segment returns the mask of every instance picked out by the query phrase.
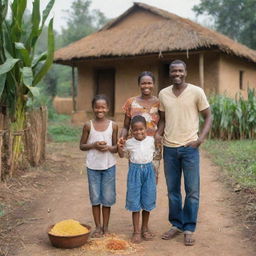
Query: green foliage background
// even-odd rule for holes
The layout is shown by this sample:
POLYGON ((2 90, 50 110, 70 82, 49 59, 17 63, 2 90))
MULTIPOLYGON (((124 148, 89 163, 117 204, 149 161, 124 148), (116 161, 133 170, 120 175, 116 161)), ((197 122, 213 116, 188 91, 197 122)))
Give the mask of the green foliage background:
POLYGON ((194 6, 193 9, 197 16, 201 15, 206 14, 213 18, 214 26, 216 30, 245 45, 253 49, 256 49, 256 0, 201 0, 199 4, 194 6))
MULTIPOLYGON (((56 49, 58 49, 76 41, 96 31, 105 24, 108 20, 102 12, 98 10, 91 10, 90 8, 92 0, 74 0, 69 10, 63 10, 67 24, 65 28, 62 28, 60 34, 55 30, 56 49)), ((67 66, 54 64, 46 76, 44 80, 40 85, 42 92, 52 97, 57 95, 62 97, 66 97, 71 96, 71 91, 72 73, 71 67, 67 66)), ((45 34, 43 33, 40 39, 39 45, 41 46, 40 51, 44 51, 45 47, 44 43, 45 41, 45 34)))

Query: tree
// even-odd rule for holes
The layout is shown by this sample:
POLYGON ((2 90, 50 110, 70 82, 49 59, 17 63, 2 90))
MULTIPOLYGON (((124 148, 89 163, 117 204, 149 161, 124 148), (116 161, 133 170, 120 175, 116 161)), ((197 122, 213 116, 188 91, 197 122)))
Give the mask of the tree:
POLYGON ((78 40, 94 32, 107 22, 108 19, 105 16, 100 10, 94 10, 90 11, 91 0, 75 0, 72 4, 70 10, 65 10, 67 16, 66 21, 67 19, 67 28, 62 29, 62 33, 61 34, 63 42, 62 44, 63 46, 78 40))
POLYGON ((214 21, 215 29, 220 32, 228 36, 237 41, 246 45, 251 48, 256 49, 256 0, 202 0, 199 4, 194 6, 193 9, 197 16, 201 15, 206 14, 212 17, 214 21))
MULTIPOLYGON (((28 99, 38 95, 40 90, 36 86, 43 78, 49 69, 53 61, 54 47, 53 18, 50 20, 48 28, 47 51, 39 55, 36 55, 36 47, 39 37, 43 30, 45 23, 54 4, 55 0, 49 0, 48 4, 41 15, 40 10, 40 0, 34 0, 32 14, 31 14, 29 26, 26 21, 28 15, 24 15, 27 5, 27 0, 13 0, 10 5, 11 13, 10 19, 7 18, 8 0, 0 0, 0 100, 1 106, 6 106, 11 120, 11 131, 15 134, 23 132, 25 128, 26 120, 26 104, 28 99)), ((15 164, 22 157, 23 149, 23 143, 20 136, 15 136, 12 149, 12 159, 11 174, 15 164)))

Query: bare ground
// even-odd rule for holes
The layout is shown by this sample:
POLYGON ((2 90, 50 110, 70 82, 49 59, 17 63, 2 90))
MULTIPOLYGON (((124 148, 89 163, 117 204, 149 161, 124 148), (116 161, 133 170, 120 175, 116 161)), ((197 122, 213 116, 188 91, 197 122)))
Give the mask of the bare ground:
MULTIPOLYGON (((84 248, 79 248, 70 250, 56 249, 50 245, 46 231, 48 226, 61 220, 71 218, 93 226, 88 193, 88 187, 83 165, 84 159, 84 153, 79 151, 78 146, 73 143, 65 143, 61 144, 49 143, 48 148, 47 162, 41 167, 21 174, 20 178, 15 178, 10 182, 0 185, 0 202, 7 214, 0 218, 0 256, 70 256, 111 255, 111 252, 102 252, 89 251, 84 248)), ((160 235, 170 227, 167 218, 168 212, 166 188, 163 171, 161 170, 158 188, 157 208, 152 212, 150 222, 152 231, 157 235, 153 241, 143 242, 138 246, 136 251, 132 255, 149 255, 177 256, 181 255, 192 256, 197 255, 224 256, 251 256, 256 255, 255 241, 250 235, 248 227, 241 216, 239 204, 239 195, 225 185, 217 167, 215 167, 203 151, 201 161, 201 201, 198 225, 195 235, 196 245, 192 247, 184 247, 183 242, 183 236, 181 235, 169 241, 161 240, 160 235)), ((112 209, 110 225, 111 232, 123 237, 128 240, 132 231, 131 214, 124 209, 126 188, 127 160, 118 160, 117 169, 117 203, 112 209)))

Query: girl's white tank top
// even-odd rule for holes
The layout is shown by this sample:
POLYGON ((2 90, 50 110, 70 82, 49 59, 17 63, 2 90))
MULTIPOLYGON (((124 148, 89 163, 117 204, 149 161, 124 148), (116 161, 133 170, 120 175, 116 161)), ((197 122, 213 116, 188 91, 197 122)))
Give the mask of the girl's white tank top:
MULTIPOLYGON (((108 151, 106 152, 101 152, 95 149, 92 149, 87 151, 86 164, 87 167, 91 169, 98 170, 105 170, 115 165, 116 164, 116 160, 114 154, 108 151)), ((87 144, 88 143, 93 143, 97 141, 104 141, 108 144, 106 145, 112 146, 112 144, 113 122, 111 120, 106 130, 102 131, 98 131, 94 128, 92 120, 90 122, 90 131, 87 144)))

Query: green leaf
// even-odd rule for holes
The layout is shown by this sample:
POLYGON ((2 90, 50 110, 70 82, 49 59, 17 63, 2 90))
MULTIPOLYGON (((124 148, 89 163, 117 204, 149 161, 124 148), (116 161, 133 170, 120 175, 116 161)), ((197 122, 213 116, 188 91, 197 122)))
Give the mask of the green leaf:
POLYGON ((0 12, 1 10, 0 19, 0 26, 5 19, 7 14, 8 6, 8 0, 3 0, 3 1, 1 0, 0 3, 0 12))
POLYGON ((54 40, 53 23, 53 18, 52 18, 49 23, 48 30, 48 45, 47 58, 44 64, 36 75, 33 82, 33 86, 35 86, 37 83, 41 81, 41 80, 45 75, 49 69, 52 64, 54 55, 54 45, 55 47, 54 40))
POLYGON ((38 56, 33 59, 32 66, 34 69, 36 67, 38 63, 47 59, 47 52, 46 51, 44 52, 38 56))
POLYGON ((23 43, 19 42, 15 42, 15 47, 21 55, 22 57, 22 59, 26 66, 30 66, 31 65, 31 61, 30 56, 28 51, 25 47, 23 43))
POLYGON ((24 12, 26 8, 27 2, 27 0, 13 0, 13 2, 11 6, 12 14, 11 34, 11 35, 13 42, 18 41, 19 41, 22 33, 22 25, 24 12))
POLYGON ((47 5, 43 12, 42 22, 41 26, 41 30, 43 29, 44 25, 45 22, 55 2, 55 0, 51 0, 47 5))
POLYGON ((22 69, 23 79, 23 83, 27 86, 32 86, 33 80, 33 75, 32 68, 30 67, 25 67, 22 69))
POLYGON ((20 59, 17 59, 9 58, 1 65, 0 66, 0 75, 4 74, 10 71, 20 59))
POLYGON ((6 74, 2 74, 1 76, 0 74, 0 97, 1 97, 5 86, 6 78, 6 74))
POLYGON ((31 19, 32 27, 32 31, 30 37, 30 47, 33 48, 34 48, 36 42, 38 38, 40 33, 39 29, 40 19, 41 21, 40 10, 40 0, 34 0, 33 5, 33 9, 31 19))
POLYGON ((30 86, 26 86, 29 90, 31 93, 33 97, 39 97, 40 93, 40 92, 39 88, 30 86))

